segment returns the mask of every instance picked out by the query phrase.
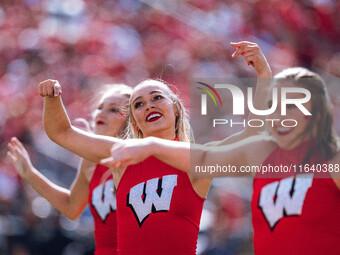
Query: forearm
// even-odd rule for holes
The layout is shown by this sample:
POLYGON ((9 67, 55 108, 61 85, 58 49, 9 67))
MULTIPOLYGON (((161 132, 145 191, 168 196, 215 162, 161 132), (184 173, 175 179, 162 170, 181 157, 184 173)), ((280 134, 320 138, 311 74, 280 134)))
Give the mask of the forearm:
POLYGON ((55 184, 48 179, 44 176, 36 169, 32 168, 29 175, 24 178, 36 192, 47 200, 54 208, 67 217, 71 219, 75 219, 79 214, 74 212, 70 209, 69 196, 70 198, 70 191, 67 189, 59 186, 55 184))
POLYGON ((44 99, 43 123, 44 125, 45 131, 49 138, 53 141, 60 144, 63 139, 67 133, 67 131, 71 129, 71 124, 64 107, 60 96, 51 98, 46 96, 44 99))
MULTIPOLYGON (((272 75, 269 67, 257 74, 257 82, 256 87, 253 98, 253 107, 257 110, 265 110, 268 108, 267 105, 267 97, 271 83, 271 79, 272 75)), ((253 135, 257 135, 264 131, 265 129, 265 125, 263 125, 259 127, 251 127, 247 124, 244 130, 242 137, 240 140, 253 135)), ((266 116, 264 115, 259 115, 255 114, 250 111, 249 115, 248 116, 248 120, 255 119, 257 119, 264 120, 266 116)))
POLYGON ((71 125, 70 121, 61 100, 60 96, 52 98, 45 97, 44 106, 43 121, 45 130, 50 139, 59 145, 83 158, 87 159, 94 162, 99 163, 101 159, 108 157, 110 154, 110 149, 116 139, 112 137, 106 137, 93 134, 86 132, 71 125))
MULTIPOLYGON (((258 110, 264 110, 267 108, 266 103, 266 96, 268 92, 270 86, 272 73, 269 66, 261 72, 257 74, 257 83, 253 103, 254 108, 258 110)), ((209 146, 221 146, 230 144, 234 143, 251 136, 259 134, 264 131, 264 125, 261 127, 251 127, 247 125, 243 130, 228 137, 220 141, 213 141, 204 145, 209 146)), ((260 115, 256 115, 250 112, 248 116, 248 120, 253 119, 259 119, 264 120, 265 116, 260 115)))
POLYGON ((244 166, 248 165, 243 148, 239 143, 215 146, 211 145, 202 147, 193 147, 191 150, 191 175, 195 177, 204 178, 222 177, 233 176, 245 176, 250 174, 245 172, 240 171, 240 169, 244 164, 244 166))
POLYGON ((251 134, 249 132, 248 134, 244 128, 242 131, 236 133, 229 136, 222 140, 218 141, 212 141, 205 144, 203 145, 208 146, 221 146, 231 144, 239 141, 246 138, 251 134))
POLYGON ((175 168, 186 172, 190 172, 190 143, 166 140, 152 137, 153 138, 149 138, 151 142, 150 141, 149 147, 150 155, 154 156, 165 163, 175 168))
MULTIPOLYGON (((265 69, 260 72, 257 73, 257 82, 255 91, 254 96, 253 104, 255 109, 262 110, 267 109, 267 94, 268 94, 271 82, 272 74, 269 65, 265 69)), ((250 114, 249 119, 254 117, 260 117, 251 113, 250 114)))
MULTIPOLYGON (((196 176, 197 172, 195 171, 198 166, 210 166, 218 164, 222 166, 230 164, 238 165, 238 161, 229 156, 232 154, 232 150, 237 146, 223 146, 225 147, 210 146, 165 140, 157 138, 150 138, 150 142, 147 149, 149 153, 165 163, 185 172, 194 174, 196 176)), ((211 176, 202 176, 200 177, 213 177, 211 176)))

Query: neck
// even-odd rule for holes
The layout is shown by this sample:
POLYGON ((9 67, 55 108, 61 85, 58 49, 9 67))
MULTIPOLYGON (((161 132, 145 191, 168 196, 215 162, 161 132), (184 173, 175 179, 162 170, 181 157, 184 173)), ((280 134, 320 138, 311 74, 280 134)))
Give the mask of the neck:
POLYGON ((174 140, 176 136, 175 130, 170 130, 172 131, 166 130, 160 130, 162 131, 152 132, 151 134, 147 134, 143 137, 147 137, 151 136, 163 139, 170 140, 174 140))
POLYGON ((315 139, 305 139, 303 140, 297 141, 296 143, 290 144, 292 145, 285 147, 287 148, 282 148, 280 149, 287 150, 294 150, 301 147, 302 146, 312 147, 315 146, 316 142, 315 139))

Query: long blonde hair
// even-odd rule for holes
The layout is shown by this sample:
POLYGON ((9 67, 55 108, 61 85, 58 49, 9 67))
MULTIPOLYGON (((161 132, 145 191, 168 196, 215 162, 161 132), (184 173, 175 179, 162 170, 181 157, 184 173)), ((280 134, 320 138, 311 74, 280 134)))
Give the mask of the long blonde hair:
POLYGON ((311 101, 312 105, 311 116, 305 129, 298 137, 302 140, 308 137, 308 140, 316 142, 310 148, 303 162, 304 163, 308 162, 311 156, 317 152, 319 153, 319 162, 333 158, 337 152, 337 136, 333 124, 333 109, 326 87, 325 83, 321 76, 305 68, 299 67, 295 67, 286 69, 274 76, 275 83, 287 82, 288 81, 301 87, 308 89, 311 93, 311 101), (315 137, 311 131, 316 127, 316 132, 315 137))
MULTIPOLYGON (((176 116, 175 125, 175 134, 179 141, 189 142, 194 139, 191 139, 191 130, 188 118, 187 112, 182 102, 179 98, 169 87, 165 81, 161 80, 147 79, 138 84, 135 89, 141 86, 148 85, 148 84, 157 86, 169 96, 176 108, 180 116, 176 116)), ((132 114, 131 105, 130 101, 129 107, 128 126, 126 134, 126 138, 143 138, 143 134, 140 129, 136 130, 134 124, 134 118, 132 114)))

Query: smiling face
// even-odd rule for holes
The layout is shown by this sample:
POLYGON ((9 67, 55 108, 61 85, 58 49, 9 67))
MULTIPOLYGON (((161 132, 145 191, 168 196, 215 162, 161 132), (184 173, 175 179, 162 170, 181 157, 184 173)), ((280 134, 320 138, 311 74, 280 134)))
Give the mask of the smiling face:
MULTIPOLYGON (((274 76, 278 88, 290 86, 306 88, 311 94, 311 100, 307 103, 303 104, 312 115, 306 118, 301 111, 293 106, 289 109, 287 109, 287 116, 280 116, 278 108, 274 114, 270 116, 271 118, 284 119, 292 118, 298 121, 298 126, 291 128, 284 128, 277 125, 269 129, 278 144, 281 148, 290 149, 294 148, 302 142, 308 140, 312 140, 316 147, 310 147, 308 153, 303 161, 306 162, 312 157, 313 153, 317 152, 320 162, 332 159, 338 152, 338 139, 333 124, 333 107, 328 94, 325 83, 321 76, 305 68, 299 67, 293 67, 285 69, 274 76)), ((289 92, 289 98, 300 98, 303 96, 289 92)))
POLYGON ((123 109, 123 103, 127 100, 126 96, 122 95, 116 91, 115 93, 111 92, 108 92, 103 95, 99 101, 96 109, 93 114, 94 128, 94 133, 97 134, 111 136, 119 136, 124 128, 126 124, 126 113, 123 109))
MULTIPOLYGON (((314 129, 306 131, 306 127, 308 126, 310 120, 310 116, 305 116, 302 112, 296 105, 288 104, 287 106, 286 115, 282 116, 281 113, 281 106, 279 103, 275 112, 268 117, 271 119, 277 119, 280 121, 273 121, 274 125, 270 124, 269 127, 269 131, 275 140, 278 146, 284 149, 292 149, 299 145, 310 137, 309 134, 314 133, 314 129), (281 122, 285 119, 294 119, 298 124, 294 127, 284 127, 286 126, 293 126, 293 122, 282 123, 286 125, 283 126, 281 122), (305 132, 310 132, 305 136, 300 136, 305 132)), ((298 85, 291 82, 279 82, 276 86, 278 89, 278 98, 282 98, 280 92, 282 87, 297 87, 298 85)), ((287 97, 290 99, 298 99, 305 97, 300 93, 289 93, 287 97)), ((312 99, 306 103, 302 105, 310 112, 312 112, 312 99)), ((271 100, 268 103, 269 107, 271 104, 271 100)))
POLYGON ((177 109, 169 94, 165 85, 160 82, 152 80, 149 80, 137 86, 133 91, 130 102, 130 107, 133 120, 132 120, 134 128, 138 127, 144 137, 153 136, 165 139, 174 139, 176 135, 175 130, 176 113, 177 109))

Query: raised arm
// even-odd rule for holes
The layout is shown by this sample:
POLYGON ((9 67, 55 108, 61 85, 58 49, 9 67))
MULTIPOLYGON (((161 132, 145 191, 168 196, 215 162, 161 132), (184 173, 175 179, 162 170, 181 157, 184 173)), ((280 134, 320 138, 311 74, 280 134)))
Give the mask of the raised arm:
MULTIPOLYGON (((235 58, 241 55, 244 57, 246 63, 254 68, 257 74, 257 83, 253 101, 254 108, 260 110, 266 109, 266 97, 271 80, 272 74, 271 69, 266 59, 259 46, 255 43, 246 41, 235 43, 231 43, 231 46, 235 48, 235 51, 231 57, 235 58)), ((228 137, 220 141, 216 141, 205 144, 211 146, 220 145, 225 145, 237 142, 250 136, 257 135, 264 131, 264 127, 252 127, 246 126, 243 130, 228 137)), ((265 116, 257 116, 250 112, 248 116, 248 120, 256 118, 257 119, 263 119, 265 116)))
POLYGON ((44 105, 43 122, 46 133, 52 141, 65 148, 77 154, 81 157, 97 163, 103 158, 110 156, 110 150, 117 138, 96 135, 84 131, 73 126, 72 126, 62 102, 61 97, 61 88, 59 82, 55 80, 47 80, 39 84, 39 93, 44 99, 44 105))
POLYGON ((84 174, 87 169, 96 167, 94 163, 84 160, 79 165, 77 175, 70 189, 70 190, 57 185, 52 182, 39 172, 32 164, 28 153, 22 143, 16 138, 12 138, 10 143, 8 145, 9 152, 7 153, 8 157, 18 173, 32 188, 49 202, 57 210, 70 219, 74 219, 78 218, 85 208, 88 202, 87 203, 89 188, 89 184, 84 174))

